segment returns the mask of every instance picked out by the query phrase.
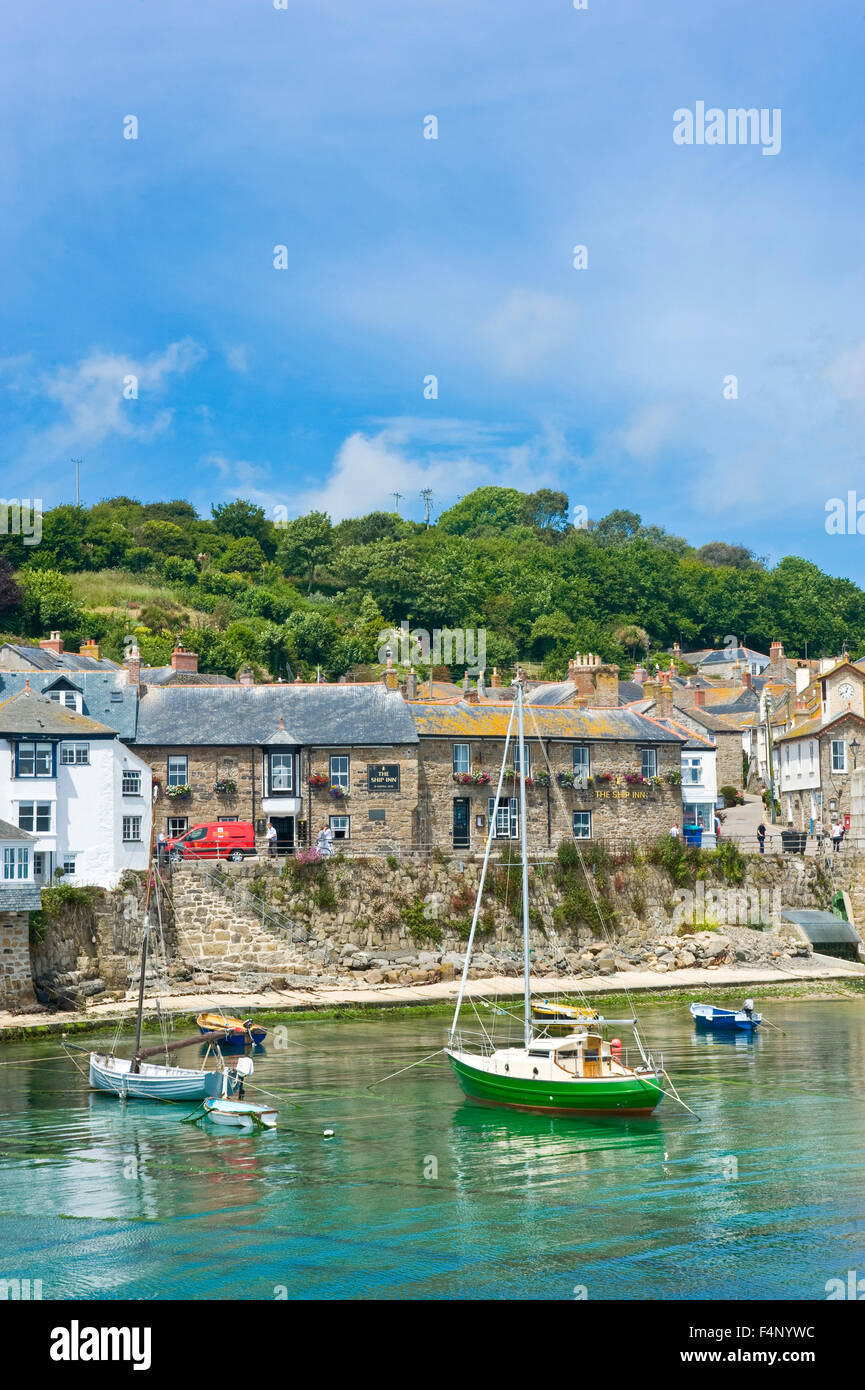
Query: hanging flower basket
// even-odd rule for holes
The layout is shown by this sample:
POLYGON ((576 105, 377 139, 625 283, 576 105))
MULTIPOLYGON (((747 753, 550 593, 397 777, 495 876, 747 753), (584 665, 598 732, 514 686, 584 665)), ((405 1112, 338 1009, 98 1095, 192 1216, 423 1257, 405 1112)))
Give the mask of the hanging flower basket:
POLYGON ((682 781, 682 775, 680 770, 673 770, 667 774, 667 783, 672 786, 680 785, 682 781))
POLYGON ((460 773, 454 773, 454 781, 461 785, 487 785, 490 781, 490 773, 479 769, 476 769, 470 772, 460 773))
POLYGON ((545 770, 537 773, 533 780, 536 785, 545 787, 551 785, 551 780, 550 773, 545 770))
POLYGON ((347 791, 342 786, 336 785, 332 785, 330 789, 329 793, 332 798, 336 800, 342 800, 348 795, 347 791))
POLYGON ((214 790, 217 794, 231 795, 235 794, 237 789, 235 780, 228 778, 220 778, 215 781, 214 790))
POLYGON ((308 779, 308 785, 313 788, 327 787, 329 778, 324 773, 312 773, 308 779))
POLYGON ((604 784, 609 783, 613 780, 613 774, 608 772, 595 774, 594 780, 595 782, 604 784))
POLYGON ((191 787, 186 784, 181 785, 169 786, 166 790, 166 794, 169 799, 176 800, 184 800, 189 798, 191 794, 191 787))
POLYGON ((640 773, 633 772, 625 775, 625 781, 628 785, 647 786, 651 785, 651 780, 646 778, 640 773))
POLYGON ((573 772, 565 770, 563 770, 556 773, 556 780, 559 786, 566 787, 573 787, 575 780, 573 772))

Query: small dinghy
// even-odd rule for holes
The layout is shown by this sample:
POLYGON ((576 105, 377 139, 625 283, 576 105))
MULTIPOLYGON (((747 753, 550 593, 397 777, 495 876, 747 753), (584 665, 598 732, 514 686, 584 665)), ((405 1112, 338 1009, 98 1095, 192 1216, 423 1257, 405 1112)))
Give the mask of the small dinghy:
POLYGON ((263 1043, 267 1033, 266 1028, 253 1023, 251 1019, 243 1019, 215 1011, 198 1014, 196 1021, 202 1035, 222 1030, 224 1034, 221 1044, 223 1050, 242 1050, 250 1042, 257 1047, 263 1043))
POLYGON ((754 1011, 754 1000, 746 999, 741 1009, 737 1010, 724 1009, 714 1006, 696 1003, 690 1005, 690 1011, 698 1030, 710 1030, 755 1033, 762 1020, 762 1015, 754 1011))
POLYGON ((208 1118, 218 1124, 246 1129, 250 1129, 254 1127, 275 1128, 277 1124, 277 1110, 273 1107, 243 1100, 216 1098, 208 1098, 202 1104, 208 1118))

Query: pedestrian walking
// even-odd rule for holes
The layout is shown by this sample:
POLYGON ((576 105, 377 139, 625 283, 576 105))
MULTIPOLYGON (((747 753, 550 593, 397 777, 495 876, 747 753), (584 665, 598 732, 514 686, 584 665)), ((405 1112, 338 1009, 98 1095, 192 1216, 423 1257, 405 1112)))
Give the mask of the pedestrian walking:
POLYGON ((764 823, 762 820, 757 828, 757 835, 759 851, 761 855, 765 853, 765 843, 767 831, 764 823))
POLYGON ((670 828, 669 835, 674 838, 678 838, 680 834, 679 826, 674 825, 670 828))
POLYGON ((819 851, 825 838, 824 833, 824 828, 822 819, 818 817, 814 823, 814 833, 819 851))
POLYGON ((844 827, 840 821, 835 821, 832 826, 831 835, 834 854, 839 851, 844 832, 844 827))
POLYGON ((326 857, 330 857, 334 854, 333 843, 334 838, 332 829, 327 825, 322 827, 318 834, 316 844, 317 851, 326 857))
POLYGON ((277 830, 270 819, 267 824, 267 832, 266 830, 269 857, 275 857, 277 854, 277 830))

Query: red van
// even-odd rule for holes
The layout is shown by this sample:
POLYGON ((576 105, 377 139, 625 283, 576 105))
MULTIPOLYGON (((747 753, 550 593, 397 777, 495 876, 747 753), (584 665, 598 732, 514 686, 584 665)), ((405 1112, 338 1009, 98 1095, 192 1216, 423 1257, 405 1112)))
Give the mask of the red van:
POLYGON ((233 862, 240 862, 247 856, 256 853, 254 826, 251 822, 233 821, 199 824, 191 828, 181 836, 164 841, 164 853, 174 862, 190 858, 226 858, 233 862))

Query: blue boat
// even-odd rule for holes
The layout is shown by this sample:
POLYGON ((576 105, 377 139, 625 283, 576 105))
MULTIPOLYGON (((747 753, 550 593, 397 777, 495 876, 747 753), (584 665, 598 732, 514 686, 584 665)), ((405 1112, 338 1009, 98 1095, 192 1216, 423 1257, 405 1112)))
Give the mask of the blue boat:
POLYGON ((690 1005, 690 1010, 698 1030, 710 1030, 714 1031, 755 1033, 762 1019, 762 1015, 754 1011, 753 999, 746 999, 741 1009, 737 1010, 724 1009, 714 1006, 696 1003, 690 1005))

